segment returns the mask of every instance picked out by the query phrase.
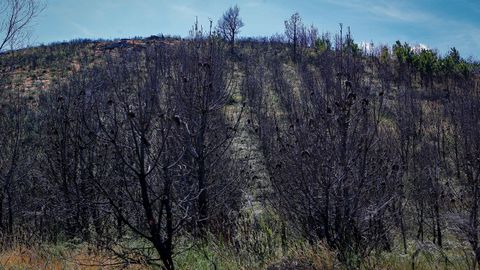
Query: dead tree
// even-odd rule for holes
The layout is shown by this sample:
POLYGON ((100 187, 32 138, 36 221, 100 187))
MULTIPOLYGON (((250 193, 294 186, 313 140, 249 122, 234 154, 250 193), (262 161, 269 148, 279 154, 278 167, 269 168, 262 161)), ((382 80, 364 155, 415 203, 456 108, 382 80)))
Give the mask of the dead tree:
POLYGON ((244 24, 242 20, 239 15, 239 9, 237 5, 233 6, 235 7, 230 7, 222 16, 219 20, 217 26, 217 30, 220 34, 230 45, 230 50, 233 55, 234 52, 235 40, 240 31, 244 24))
POLYGON ((37 0, 4 0, 0 5, 0 30, 0 52, 8 48, 16 48, 28 39, 28 28, 33 19, 43 10, 43 6, 41 2, 37 0))
MULTIPOLYGON (((26 100, 20 93, 22 89, 11 87, 10 80, 6 75, 11 71, 12 66, 4 66, 1 71, 0 76, 0 133, 3 139, 0 143, 0 223, 3 232, 5 228, 4 223, 4 202, 6 201, 8 211, 7 218, 7 230, 12 233, 14 222, 14 202, 16 195, 15 186, 21 186, 21 184, 16 182, 22 178, 26 181, 28 178, 27 174, 31 172, 24 167, 30 162, 26 154, 30 146, 26 144, 30 135, 27 129, 31 120, 26 100)), ((32 21, 39 13, 42 9, 40 2, 33 0, 8 0, 0 2, 0 53, 8 49, 14 49, 28 40, 28 28, 32 21)))
POLYGON ((228 179, 225 175, 234 163, 233 156, 229 156, 232 141, 237 131, 238 124, 242 113, 233 116, 233 121, 227 121, 227 114, 226 107, 231 97, 234 85, 233 78, 233 67, 228 64, 220 43, 210 34, 197 32, 190 42, 181 45, 175 57, 180 60, 180 69, 173 74, 172 92, 175 93, 175 102, 180 119, 188 128, 183 131, 183 142, 186 147, 186 160, 189 176, 198 193, 196 220, 200 233, 204 234, 210 225, 215 225, 209 221, 236 208, 240 199, 239 187, 240 183, 236 177, 228 179), (225 194, 231 194, 234 205, 219 204, 222 200, 226 201, 225 194))
POLYGON ((298 12, 295 12, 287 21, 286 19, 284 23, 285 25, 285 34, 290 44, 291 44, 292 54, 293 59, 295 60, 297 59, 298 49, 300 45, 300 37, 301 33, 305 31, 304 26, 302 22, 302 20, 298 12))
POLYGON ((389 156, 388 145, 389 138, 388 133, 379 122, 384 112, 383 97, 376 92, 372 85, 363 79, 365 75, 362 60, 339 36, 336 41, 335 50, 322 54, 319 58, 314 70, 300 60, 296 67, 302 80, 297 93, 293 93, 280 64, 273 64, 272 76, 274 88, 279 98, 279 107, 275 108, 284 112, 278 118, 266 117, 261 126, 264 144, 275 193, 277 208, 294 230, 299 232, 311 242, 325 240, 331 247, 339 250, 341 259, 349 264, 358 266, 359 262, 350 260, 354 254, 357 258, 365 256, 374 248, 388 249, 391 244, 389 229, 392 225, 389 207, 395 194, 392 183, 393 161, 389 156))
POLYGON ((451 206, 455 211, 455 218, 454 223, 458 229, 458 234, 460 238, 469 242, 475 257, 475 262, 474 269, 480 262, 479 218, 480 178, 480 143, 478 139, 480 135, 478 126, 480 125, 480 99, 478 85, 471 81, 465 76, 460 76, 455 82, 450 96, 450 100, 447 104, 448 111, 451 116, 453 144, 452 158, 455 162, 455 166, 454 173, 452 178, 453 182, 448 188, 452 191, 451 206))

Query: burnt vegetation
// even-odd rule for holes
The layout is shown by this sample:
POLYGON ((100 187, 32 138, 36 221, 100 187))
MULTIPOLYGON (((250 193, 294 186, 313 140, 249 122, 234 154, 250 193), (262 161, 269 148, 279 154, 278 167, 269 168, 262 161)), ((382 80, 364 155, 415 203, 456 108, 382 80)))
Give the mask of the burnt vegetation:
POLYGON ((341 265, 351 269, 377 267, 376 254, 408 254, 413 268, 416 256, 429 246, 441 251, 445 265, 457 263, 447 253, 458 243, 464 265, 475 269, 480 261, 479 217, 480 205, 480 71, 478 63, 462 58, 455 48, 443 56, 433 50, 414 52, 406 42, 367 50, 355 42, 349 30, 341 26, 337 34, 320 34, 314 26, 306 27, 297 12, 285 21, 285 35, 268 38, 237 38, 243 24, 236 6, 224 13, 216 28, 210 25, 208 32, 195 24, 188 39, 158 36, 114 41, 95 41, 83 40, 6 52, 0 56, 1 78, 0 113, 0 237, 3 245, 69 242, 86 243, 113 255, 118 265, 143 264, 172 270, 180 263, 178 257, 192 249, 200 250, 211 263, 208 268, 217 268, 216 263, 205 250, 211 242, 231 248, 241 260, 253 256, 257 267, 263 268, 299 243, 326 246, 341 265), (240 151, 241 138, 258 145, 258 152, 240 151))

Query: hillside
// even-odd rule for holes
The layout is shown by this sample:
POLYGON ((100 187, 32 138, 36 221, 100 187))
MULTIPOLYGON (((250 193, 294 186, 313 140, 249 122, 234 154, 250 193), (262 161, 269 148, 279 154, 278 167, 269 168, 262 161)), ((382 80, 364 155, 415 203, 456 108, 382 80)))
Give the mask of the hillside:
POLYGON ((13 51, 0 55, 1 84, 0 153, 0 230, 3 243, 0 264, 8 268, 87 268, 244 269, 422 269, 442 268, 475 269, 480 259, 478 215, 480 164, 480 70, 478 64, 461 58, 455 49, 443 57, 430 50, 415 52, 401 42, 369 52, 361 50, 350 34, 318 38, 314 43, 297 45, 274 39, 245 39, 237 41, 234 50, 218 36, 198 32, 189 39, 157 37, 101 41, 81 40, 13 51))

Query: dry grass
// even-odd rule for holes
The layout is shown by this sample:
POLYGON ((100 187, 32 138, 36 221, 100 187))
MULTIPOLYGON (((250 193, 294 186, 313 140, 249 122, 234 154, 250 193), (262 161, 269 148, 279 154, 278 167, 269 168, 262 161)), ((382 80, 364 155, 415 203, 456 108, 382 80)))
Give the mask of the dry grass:
MULTIPOLYGON (((176 268, 181 270, 216 269, 249 270, 256 269, 279 270, 286 269, 323 270, 336 269, 340 270, 348 268, 338 260, 337 254, 322 243, 311 245, 300 240, 290 242, 286 250, 282 250, 281 245, 268 245, 262 237, 257 238, 258 244, 265 246, 264 254, 255 252, 251 244, 245 243, 240 247, 240 251, 218 240, 210 239, 209 244, 201 248, 191 249, 177 254, 175 260, 176 268)), ((126 265, 105 253, 85 246, 70 247, 56 246, 28 248, 20 246, 0 253, 0 269, 104 269, 151 269, 145 265, 126 265)), ((364 261, 360 269, 396 270, 411 269, 413 264, 416 269, 424 270, 431 269, 469 269, 473 263, 471 254, 457 243, 448 243, 444 249, 438 249, 433 244, 423 243, 412 243, 407 254, 395 250, 391 252, 373 254, 364 261)))
POLYGON ((138 265, 127 265, 123 264, 114 258, 105 253, 99 251, 95 251, 89 248, 78 248, 72 249, 61 247, 44 247, 28 248, 19 246, 0 253, 0 269, 67 269, 95 270, 96 269, 150 269, 146 266, 138 265))

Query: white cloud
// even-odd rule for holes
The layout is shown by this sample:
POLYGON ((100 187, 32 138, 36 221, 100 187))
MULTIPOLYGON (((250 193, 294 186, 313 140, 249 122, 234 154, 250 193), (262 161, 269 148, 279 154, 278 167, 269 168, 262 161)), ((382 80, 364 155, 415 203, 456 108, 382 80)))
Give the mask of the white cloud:
POLYGON ((349 1, 327 0, 323 1, 346 8, 370 13, 379 17, 379 19, 390 19, 407 22, 420 22, 432 19, 433 18, 432 14, 413 10, 409 8, 404 5, 398 4, 398 2, 385 2, 373 0, 353 0, 349 1))
POLYGON ((368 7, 368 11, 377 15, 383 16, 384 17, 401 21, 410 22, 421 22, 431 20, 433 16, 431 14, 415 11, 404 9, 391 4, 389 5, 376 5, 368 7))
POLYGON ((262 3, 266 2, 263 0, 250 0, 252 1, 247 1, 244 5, 245 7, 250 8, 254 8, 259 7, 262 3))
POLYGON ((71 22, 72 25, 78 30, 81 35, 92 37, 97 36, 94 32, 82 25, 75 22, 71 22))

